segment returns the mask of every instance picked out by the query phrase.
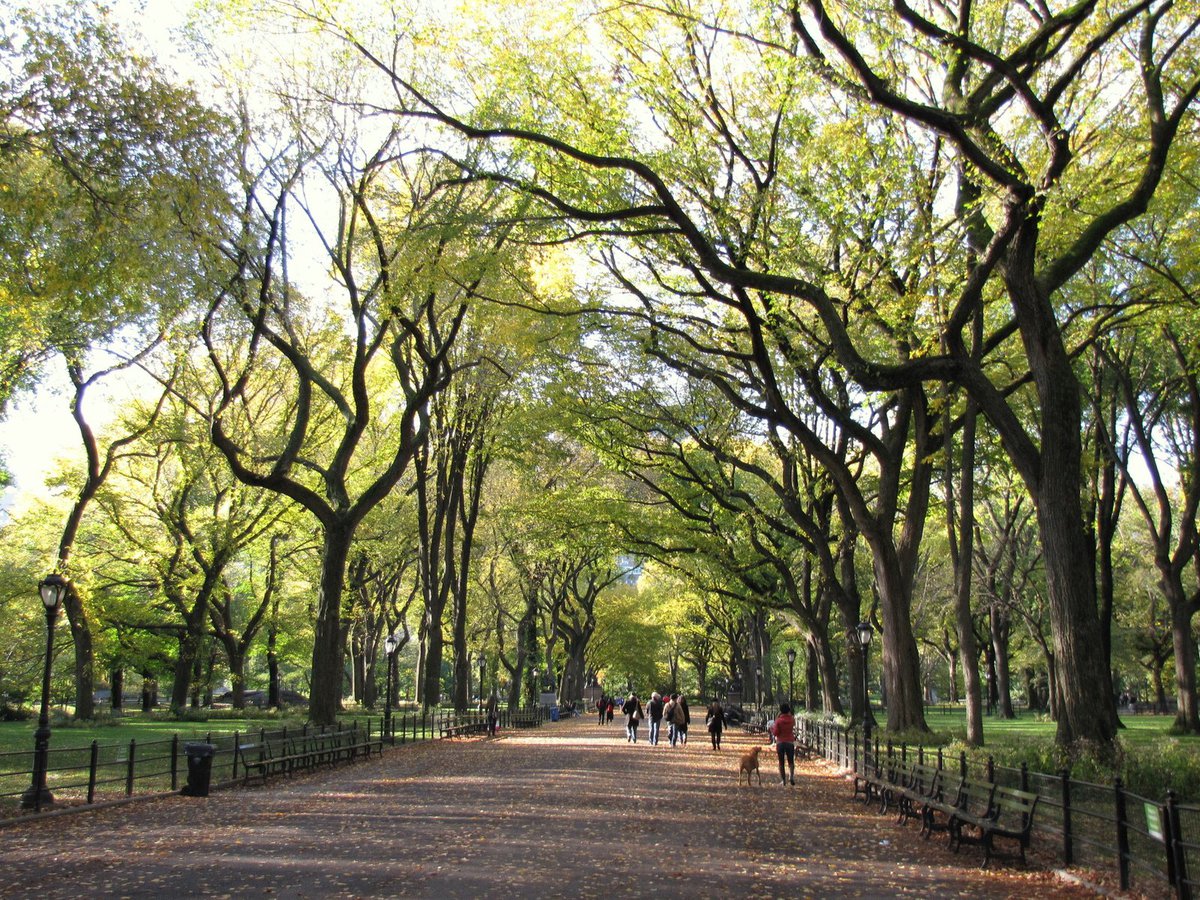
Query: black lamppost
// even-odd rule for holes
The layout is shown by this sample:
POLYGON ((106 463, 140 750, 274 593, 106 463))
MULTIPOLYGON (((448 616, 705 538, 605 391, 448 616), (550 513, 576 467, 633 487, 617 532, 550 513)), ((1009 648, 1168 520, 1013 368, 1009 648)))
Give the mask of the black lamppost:
POLYGON ((795 648, 789 648, 786 653, 789 669, 789 703, 794 704, 794 666, 797 654, 795 648))
POLYGON ((55 800, 47 787, 48 751, 51 732, 49 721, 49 703, 54 627, 59 608, 67 590, 67 582, 62 576, 55 573, 45 577, 38 585, 39 593, 45 609, 47 634, 39 722, 35 735, 35 748, 32 784, 21 796, 22 808, 39 810, 43 806, 52 804, 55 800))
POLYGON ((399 640, 394 633, 388 635, 385 641, 385 649, 387 661, 387 670, 385 704, 385 722, 384 727, 390 742, 394 744, 394 735, 392 729, 392 707, 394 668, 395 655, 399 645, 399 640))
POLYGON ((863 699, 863 721, 864 741, 869 744, 871 737, 872 720, 869 696, 868 669, 868 651, 873 635, 872 628, 869 622, 861 622, 856 627, 857 636, 862 655, 863 699))
POLYGON ((761 708, 763 700, 762 699, 762 690, 761 686, 762 674, 762 669, 761 665, 755 665, 755 701, 757 706, 761 708))
POLYGON ((482 649, 479 654, 479 682, 478 686, 480 702, 480 709, 484 708, 485 704, 484 684, 485 676, 486 659, 482 649))

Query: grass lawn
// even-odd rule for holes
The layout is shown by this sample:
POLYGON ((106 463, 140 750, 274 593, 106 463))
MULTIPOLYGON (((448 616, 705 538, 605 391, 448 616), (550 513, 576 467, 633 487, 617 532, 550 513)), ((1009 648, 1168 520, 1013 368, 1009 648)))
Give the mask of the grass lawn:
MULTIPOLYGON (((1129 789, 1150 798, 1160 798, 1169 786, 1182 798, 1190 802, 1200 801, 1200 735, 1177 735, 1170 733, 1175 717, 1168 715, 1124 715, 1119 739, 1123 751, 1115 767, 1087 759, 1065 760, 1054 746, 1056 723, 1039 715, 1023 712, 1015 720, 1005 720, 984 716, 984 747, 969 754, 974 758, 993 756, 998 764, 1013 767, 1025 761, 1032 771, 1053 774, 1064 766, 1070 768, 1074 777, 1100 784, 1110 784, 1114 775, 1120 775, 1129 789)), ((926 709, 926 722, 939 737, 961 742, 965 735, 965 710, 951 706, 926 709)))
MULTIPOLYGON (((1175 718, 1170 715, 1125 715, 1120 718, 1125 727, 1120 734, 1120 740, 1127 750, 1135 750, 1140 747, 1151 746, 1163 741, 1173 741, 1189 748, 1196 754, 1200 764, 1200 736, 1194 735, 1177 736, 1169 733, 1175 718)), ((986 716, 984 720, 984 737, 987 744, 1005 747, 1018 747, 1029 739, 1053 741, 1056 725, 1052 720, 1029 712, 1020 712, 1017 719, 1007 720, 986 716)), ((926 720, 932 731, 950 735, 951 739, 961 740, 965 735, 965 710, 946 707, 932 707, 926 710, 926 720)))
MULTIPOLYGON (((235 777, 232 735, 239 734, 239 743, 254 743, 259 729, 299 731, 307 720, 303 709, 284 715, 251 714, 244 718, 225 709, 204 721, 130 712, 125 716, 92 723, 77 723, 57 718, 51 724, 49 786, 59 802, 78 803, 87 795, 92 768, 92 741, 97 743, 94 787, 100 800, 125 794, 129 777, 134 778, 134 791, 140 793, 172 789, 173 781, 186 776, 186 764, 172 749, 183 750, 185 743, 210 739, 219 747, 214 763, 214 777, 235 777), (171 739, 178 737, 178 748, 172 748, 171 739)), ((19 796, 30 784, 36 717, 22 722, 0 722, 0 818, 15 812, 19 796)), ((343 726, 354 720, 378 734, 381 723, 381 716, 349 713, 338 717, 343 726)), ((426 728, 421 736, 431 736, 426 728)))
MULTIPOLYGON (((239 732, 256 731, 261 728, 276 729, 284 726, 300 728, 304 722, 303 712, 291 717, 239 719, 221 718, 208 721, 179 721, 156 716, 144 717, 139 712, 117 719, 104 721, 100 724, 86 723, 52 724, 51 748, 81 748, 89 746, 94 739, 101 745, 127 745, 131 739, 141 744, 167 740, 178 734, 181 742, 204 739, 208 735, 224 735, 239 732)), ((0 722, 0 753, 16 751, 32 751, 37 723, 35 718, 24 722, 0 722)))

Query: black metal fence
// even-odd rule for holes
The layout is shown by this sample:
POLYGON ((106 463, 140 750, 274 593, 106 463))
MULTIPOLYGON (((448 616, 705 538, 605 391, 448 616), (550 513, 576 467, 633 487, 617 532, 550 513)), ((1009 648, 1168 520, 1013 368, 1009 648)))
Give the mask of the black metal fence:
POLYGON ((798 723, 801 741, 840 767, 858 773, 898 761, 901 767, 912 761, 953 769, 958 775, 1033 792, 1041 796, 1033 829, 1048 840, 1039 842, 1039 849, 1052 849, 1063 864, 1116 870, 1122 890, 1135 890, 1148 895, 1171 895, 1187 900, 1195 896, 1200 877, 1200 806, 1180 803, 1169 789, 1162 800, 1147 798, 1126 790, 1120 780, 1108 786, 1072 779, 1068 770, 1049 774, 995 765, 991 757, 981 762, 971 762, 965 753, 947 755, 939 748, 924 748, 875 740, 869 747, 862 744, 861 732, 847 729, 832 720, 801 719, 798 723))
MULTIPOLYGON (((350 743, 369 743, 373 736, 391 745, 448 737, 453 725, 473 721, 482 724, 487 720, 481 712, 425 711, 398 711, 392 715, 389 729, 383 719, 352 720, 331 727, 265 728, 181 739, 178 735, 155 741, 101 744, 97 739, 84 746, 66 747, 52 745, 48 751, 47 784, 57 807, 82 806, 137 795, 178 791, 187 774, 186 743, 200 740, 213 746, 212 782, 218 785, 244 779, 237 747, 250 743, 284 745, 290 740, 333 731, 351 731, 350 743)), ((22 814, 21 799, 32 783, 33 751, 0 752, 0 818, 12 818, 22 814)), ((545 711, 539 707, 499 710, 500 728, 535 727, 545 721, 545 711)))

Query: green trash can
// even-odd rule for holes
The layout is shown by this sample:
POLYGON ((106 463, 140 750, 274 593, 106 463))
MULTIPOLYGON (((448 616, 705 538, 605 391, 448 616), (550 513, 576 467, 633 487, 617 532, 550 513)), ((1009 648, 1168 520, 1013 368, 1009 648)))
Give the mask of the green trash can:
POLYGON ((216 749, 214 745, 202 742, 190 742, 184 745, 188 768, 187 782, 180 792, 184 795, 198 797, 207 797, 209 793, 213 758, 216 749))

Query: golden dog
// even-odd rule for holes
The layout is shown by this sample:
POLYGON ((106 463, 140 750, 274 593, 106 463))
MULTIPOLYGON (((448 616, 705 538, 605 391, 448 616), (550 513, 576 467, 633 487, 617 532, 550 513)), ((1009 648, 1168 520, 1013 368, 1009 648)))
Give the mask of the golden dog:
POLYGON ((747 780, 747 786, 750 786, 750 777, 752 771, 758 775, 758 782, 761 787, 762 782, 760 766, 759 765, 759 755, 762 749, 760 746, 756 746, 743 754, 740 759, 739 784, 740 787, 741 773, 745 772, 747 780))

